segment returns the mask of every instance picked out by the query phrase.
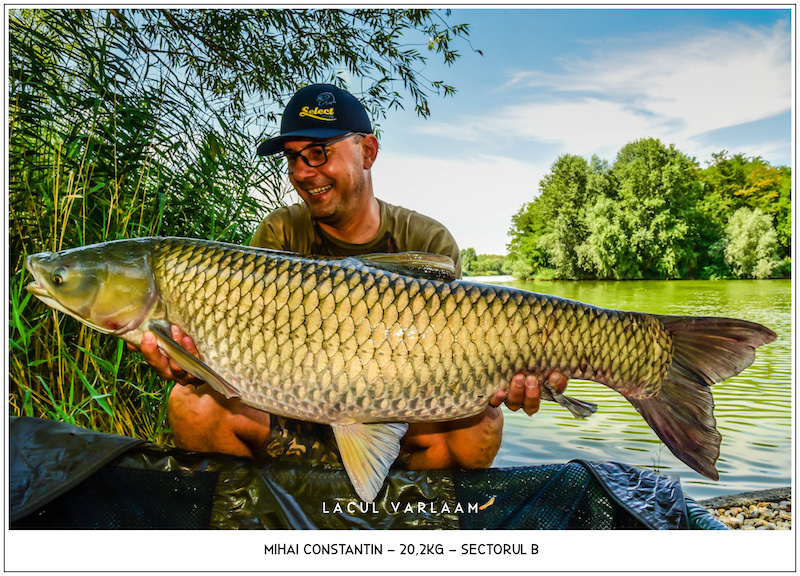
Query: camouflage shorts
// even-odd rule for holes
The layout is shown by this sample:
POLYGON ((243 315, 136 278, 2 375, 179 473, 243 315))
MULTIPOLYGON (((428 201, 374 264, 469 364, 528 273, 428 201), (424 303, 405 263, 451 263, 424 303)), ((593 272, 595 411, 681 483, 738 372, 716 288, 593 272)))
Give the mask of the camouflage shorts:
POLYGON ((272 415, 270 419, 271 431, 271 436, 265 447, 257 456, 288 458, 296 458, 328 463, 340 461, 339 453, 331 426, 307 422, 272 415))
MULTIPOLYGON (((312 423, 271 415, 270 423, 271 429, 271 436, 265 447, 255 455, 257 458, 266 457, 293 458, 326 463, 341 463, 339 452, 332 429, 329 425, 312 423)), ((409 462, 410 454, 406 448, 402 447, 396 463, 404 468, 409 462)))

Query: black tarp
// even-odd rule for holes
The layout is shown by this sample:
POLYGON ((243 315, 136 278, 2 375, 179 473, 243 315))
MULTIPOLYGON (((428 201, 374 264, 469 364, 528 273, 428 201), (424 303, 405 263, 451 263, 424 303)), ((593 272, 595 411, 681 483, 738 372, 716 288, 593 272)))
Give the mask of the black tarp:
POLYGON ((189 529, 649 529, 725 528, 716 519, 683 495, 678 479, 618 463, 581 461, 543 466, 474 470, 392 471, 375 503, 360 502, 340 465, 277 459, 253 460, 217 454, 194 453, 111 434, 102 434, 43 418, 10 418, 10 516, 12 528, 189 529))

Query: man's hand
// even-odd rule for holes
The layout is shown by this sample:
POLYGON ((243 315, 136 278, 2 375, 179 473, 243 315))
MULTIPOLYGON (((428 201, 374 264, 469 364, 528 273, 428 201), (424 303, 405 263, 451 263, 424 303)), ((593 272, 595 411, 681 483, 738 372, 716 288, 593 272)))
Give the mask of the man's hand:
MULTIPOLYGON (((504 401, 509 410, 516 411, 521 409, 530 416, 537 412, 540 407, 540 391, 538 378, 533 375, 516 374, 512 379, 507 393, 501 390, 495 393, 490 400, 489 405, 498 408, 504 401)), ((568 380, 561 372, 553 372, 548 376, 548 380, 556 390, 563 393, 566 388, 568 380)))
MULTIPOLYGON (((128 348, 142 353, 146 361, 163 380, 172 380, 182 385, 191 384, 197 386, 201 385, 203 381, 182 369, 158 347, 155 334, 148 330, 142 337, 141 350, 128 342, 128 348)), ((177 326, 171 325, 172 338, 190 353, 199 358, 199 353, 191 337, 186 334, 177 326)))

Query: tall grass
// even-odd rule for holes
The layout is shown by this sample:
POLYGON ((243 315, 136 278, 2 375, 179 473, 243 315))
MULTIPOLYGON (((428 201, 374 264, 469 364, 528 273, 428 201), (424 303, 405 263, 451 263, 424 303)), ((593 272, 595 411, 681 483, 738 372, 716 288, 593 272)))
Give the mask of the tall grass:
POLYGON ((92 12, 16 11, 9 16, 9 153, 9 408, 10 414, 51 418, 93 429, 168 443, 170 438, 165 415, 170 386, 155 375, 138 354, 128 350, 121 339, 99 333, 44 305, 24 289, 31 278, 22 265, 26 255, 46 250, 52 251, 120 238, 153 235, 193 236, 245 243, 262 215, 278 202, 281 191, 267 184, 274 181, 275 167, 254 158, 254 143, 242 129, 223 133, 221 121, 198 122, 199 114, 172 99, 157 71, 129 56, 129 45, 117 39, 92 12), (94 34, 77 34, 77 29, 92 29, 94 34), (261 191, 257 199, 251 191, 261 191))
MULTIPOLYGON (((9 349, 10 409, 12 414, 52 418, 92 429, 139 437, 158 442, 167 442, 166 403, 170 388, 142 363, 138 355, 128 351, 121 339, 101 334, 46 306, 26 292, 25 286, 31 279, 22 265, 24 255, 45 249, 56 250, 84 243, 86 236, 101 240, 124 236, 131 222, 141 231, 158 234, 157 220, 147 222, 142 219, 143 207, 129 201, 125 206, 116 190, 128 183, 118 179, 109 185, 92 189, 90 175, 95 165, 86 165, 80 173, 70 172, 64 175, 58 170, 58 154, 53 155, 54 168, 48 182, 40 180, 36 189, 49 194, 19 193, 16 202, 11 203, 11 235, 20 247, 9 283, 9 349), (105 210, 89 210, 86 205, 105 202, 105 210), (99 202, 92 196, 102 190, 109 196, 99 202)), ((30 182, 37 174, 27 173, 30 182)))
MULTIPOLYGON (((65 152, 65 141, 56 128, 38 126, 42 139, 53 144, 39 148, 36 162, 17 168, 12 179, 9 221, 12 267, 9 285, 9 347, 10 409, 12 414, 51 418, 97 430, 139 437, 158 442, 167 442, 166 403, 170 388, 143 364, 139 356, 127 350, 122 340, 101 334, 46 306, 26 292, 25 286, 31 279, 23 267, 23 256, 43 250, 55 251, 82 244, 134 235, 159 234, 162 215, 147 176, 150 165, 146 161, 138 171, 122 173, 101 165, 106 159, 98 150, 101 146, 92 138, 85 138, 80 148, 74 146, 65 152), (81 154, 73 159, 69 169, 64 169, 65 157, 78 150, 81 154)), ((13 117, 12 131, 27 119, 20 114, 13 117)), ((13 139, 12 155, 19 151, 24 141, 13 139)))

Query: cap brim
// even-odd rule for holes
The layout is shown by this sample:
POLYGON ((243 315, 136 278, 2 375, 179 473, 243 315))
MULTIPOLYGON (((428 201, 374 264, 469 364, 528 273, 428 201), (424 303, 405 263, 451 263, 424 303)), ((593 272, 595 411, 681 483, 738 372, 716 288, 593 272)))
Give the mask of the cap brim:
POLYGON ((269 156, 283 151, 283 144, 288 141, 295 139, 307 138, 312 139, 329 139, 349 133, 350 130, 314 128, 287 133, 263 142, 257 149, 258 156, 269 156))

